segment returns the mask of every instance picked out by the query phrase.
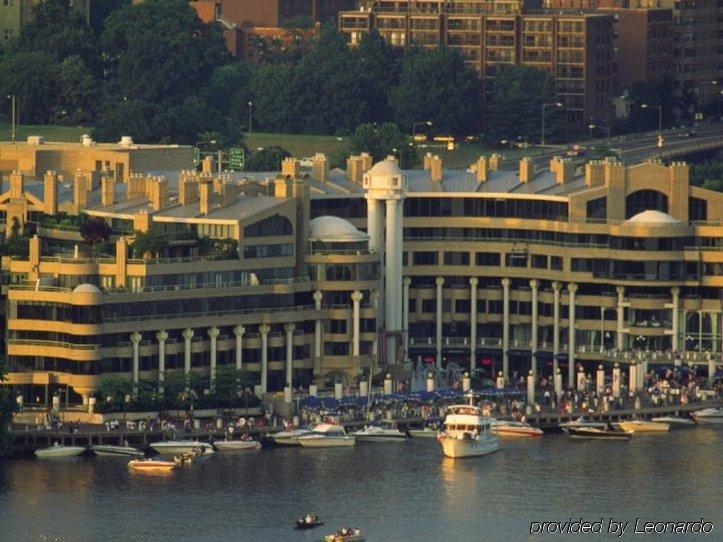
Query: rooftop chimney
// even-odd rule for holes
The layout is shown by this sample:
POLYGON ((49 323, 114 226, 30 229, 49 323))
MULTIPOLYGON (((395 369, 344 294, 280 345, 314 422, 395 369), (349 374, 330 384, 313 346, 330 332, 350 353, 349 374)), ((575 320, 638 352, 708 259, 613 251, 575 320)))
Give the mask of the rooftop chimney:
POLYGON ((476 179, 478 183, 486 182, 488 179, 489 168, 488 159, 485 155, 478 158, 476 165, 476 179))
POLYGON ((87 186, 87 176, 82 172, 78 171, 74 176, 74 206, 77 213, 87 206, 87 195, 88 191, 87 186))
POLYGON ((439 156, 435 155, 430 158, 429 162, 430 180, 433 182, 441 182, 443 175, 442 164, 442 160, 439 156))
POLYGON ((494 153, 490 156, 489 163, 489 169, 492 171, 497 171, 499 170, 501 158, 499 154, 495 153, 494 153))
POLYGON ((525 157, 520 160, 519 165, 519 179, 521 183, 528 183, 534 179, 535 171, 535 167, 530 157, 525 157))
POLYGON ((103 177, 101 181, 101 202, 102 206, 112 206, 115 202, 115 181, 113 177, 103 177))
POLYGON ((329 178, 329 167, 328 160, 325 154, 321 153, 316 153, 312 159, 313 171, 313 176, 319 181, 323 183, 327 182, 329 178))
POLYGON ((168 207, 169 197, 168 182, 162 177, 157 177, 150 180, 149 187, 149 199, 151 206, 154 211, 160 211, 168 207))
POLYGON ((10 198, 12 199, 21 198, 24 190, 24 174, 18 171, 13 171, 10 175, 10 198))
POLYGON ((44 202, 43 200, 45 214, 49 215, 53 215, 57 214, 58 209, 57 194, 58 176, 55 171, 47 171, 44 176, 44 202))
POLYGON ((180 205, 188 205, 196 202, 199 198, 198 181, 191 175, 184 174, 179 177, 179 201, 180 205))
POLYGON ((568 183, 574 179, 575 175, 575 164, 568 158, 558 160, 556 171, 555 174, 556 183, 561 185, 568 183))
POLYGON ((198 183, 199 189, 199 213, 206 216, 213 208, 213 196, 212 181, 204 179, 198 183))
POLYGON ((592 186, 604 183, 605 179, 605 163, 601 160, 594 160, 586 163, 585 168, 585 185, 589 187, 592 186))
POLYGON ((211 155, 204 157, 201 164, 203 173, 211 173, 215 172, 216 168, 216 163, 215 158, 211 155))
POLYGON ((362 152, 359 156, 361 161, 361 165, 362 175, 371 169, 373 164, 372 161, 372 156, 366 152, 362 152))
POLYGON ((299 164, 298 160, 292 157, 287 157, 282 160, 281 169, 281 174, 285 177, 289 176, 293 179, 299 176, 299 164))
POLYGON ((427 152, 424 157, 424 159, 423 166, 424 170, 429 171, 431 167, 431 161, 433 157, 433 155, 431 152, 427 152))

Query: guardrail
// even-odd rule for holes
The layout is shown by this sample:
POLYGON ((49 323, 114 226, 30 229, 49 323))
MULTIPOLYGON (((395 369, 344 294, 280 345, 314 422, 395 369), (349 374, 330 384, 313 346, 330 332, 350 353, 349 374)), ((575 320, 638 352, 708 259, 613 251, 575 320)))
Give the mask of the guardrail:
POLYGON ((8 345, 29 345, 33 346, 56 347, 70 348, 80 350, 97 350, 101 348, 101 345, 97 344, 85 344, 71 343, 59 341, 24 339, 8 339, 8 345))
POLYGON ((275 307, 267 308, 231 309, 221 311, 193 312, 174 313, 150 315, 136 315, 130 316, 108 317, 104 318, 104 323, 119 323, 133 321, 144 321, 158 319, 191 318, 196 318, 248 314, 259 314, 283 312, 294 312, 315 310, 314 305, 305 305, 303 306, 275 307))

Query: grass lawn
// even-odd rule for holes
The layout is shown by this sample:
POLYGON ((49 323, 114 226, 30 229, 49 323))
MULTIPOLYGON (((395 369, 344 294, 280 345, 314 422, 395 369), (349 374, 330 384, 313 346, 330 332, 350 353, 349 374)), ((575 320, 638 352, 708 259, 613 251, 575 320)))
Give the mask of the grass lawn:
POLYGON ((349 138, 341 137, 320 135, 266 133, 251 133, 244 134, 244 142, 252 152, 261 147, 280 146, 287 150, 294 156, 299 158, 312 156, 318 152, 324 153, 330 156, 338 154, 349 154, 349 138))
MULTIPOLYGON (((16 141, 25 141, 28 136, 35 135, 39 135, 44 136, 47 141, 65 141, 80 142, 80 137, 84 134, 90 133, 91 128, 85 127, 59 126, 57 125, 16 125, 16 141)), ((11 127, 10 123, 0 123, 0 141, 11 141, 11 127)))

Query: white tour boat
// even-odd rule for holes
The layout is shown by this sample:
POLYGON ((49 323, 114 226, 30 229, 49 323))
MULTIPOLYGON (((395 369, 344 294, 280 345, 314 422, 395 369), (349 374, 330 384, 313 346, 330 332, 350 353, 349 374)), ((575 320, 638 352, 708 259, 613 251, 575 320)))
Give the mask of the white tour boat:
POLYGON ((317 425, 309 434, 300 436, 297 442, 303 447, 340 447, 353 446, 356 440, 354 436, 348 435, 341 425, 323 423, 317 425))
POLYGON ((530 425, 529 423, 506 420, 497 420, 492 423, 492 432, 501 437, 539 437, 543 435, 543 431, 530 425))
POLYGON ((688 427, 695 426, 695 421, 689 418, 678 416, 663 416, 659 417, 655 417, 651 418, 651 422, 661 423, 665 423, 669 424, 671 429, 677 427, 688 427))
POLYGON ((254 440, 246 439, 248 440, 233 440, 215 441, 214 446, 220 451, 249 451, 261 449, 261 443, 254 440))
POLYGON ((723 424, 723 407, 717 407, 715 408, 709 408, 694 412, 692 415, 695 420, 698 424, 723 424))
POLYGON ((454 405, 449 407, 444 424, 444 430, 436 437, 441 445, 445 456, 453 458, 473 457, 487 454, 496 451, 499 446, 499 438, 491 433, 491 425, 495 420, 491 418, 482 416, 480 408, 471 405, 454 405))
POLYGON ((267 440, 273 444, 279 446, 299 446, 299 438, 312 432, 310 429, 292 429, 267 435, 267 440))
POLYGON ((44 459, 53 458, 61 458, 74 457, 79 455, 86 451, 86 447, 76 446, 67 446, 56 443, 53 445, 46 448, 35 450, 34 455, 38 458, 44 459))
POLYGON ((439 431, 431 427, 425 427, 422 429, 411 429, 408 431, 410 436, 413 438, 436 438, 439 431))
POLYGON ((397 424, 380 422, 382 423, 369 425, 360 430, 351 433, 351 435, 361 442, 403 442, 407 440, 407 435, 396 427, 397 424))
POLYGON ((163 441, 150 444, 151 447, 157 452, 162 455, 173 455, 200 451, 202 455, 213 453, 215 451, 212 445, 206 442, 202 442, 197 440, 177 440, 175 441, 163 441))
POLYGON ((559 428, 568 434, 570 428, 590 428, 604 430, 608 429, 608 424, 605 422, 598 422, 586 419, 581 417, 575 420, 564 422, 559 424, 559 428))
POLYGON ((667 432, 671 429, 669 424, 643 420, 629 420, 627 421, 622 421, 611 424, 615 427, 623 431, 637 433, 652 433, 667 432))
POLYGON ((96 455, 104 457, 113 456, 122 456, 143 457, 144 452, 136 448, 128 446, 104 445, 94 445, 90 448, 96 455))

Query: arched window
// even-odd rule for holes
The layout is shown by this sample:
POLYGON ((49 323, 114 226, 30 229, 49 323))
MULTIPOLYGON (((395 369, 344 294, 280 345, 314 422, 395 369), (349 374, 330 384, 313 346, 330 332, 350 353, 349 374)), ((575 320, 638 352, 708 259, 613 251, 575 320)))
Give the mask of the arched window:
POLYGON ((655 210, 668 213, 668 197, 664 194, 658 191, 645 189, 634 192, 627 196, 626 201, 626 209, 625 218, 628 219, 646 210, 655 210))
POLYGON ((244 237, 274 236, 281 235, 289 235, 293 234, 293 228, 291 223, 287 218, 280 215, 275 215, 244 227, 244 237))

